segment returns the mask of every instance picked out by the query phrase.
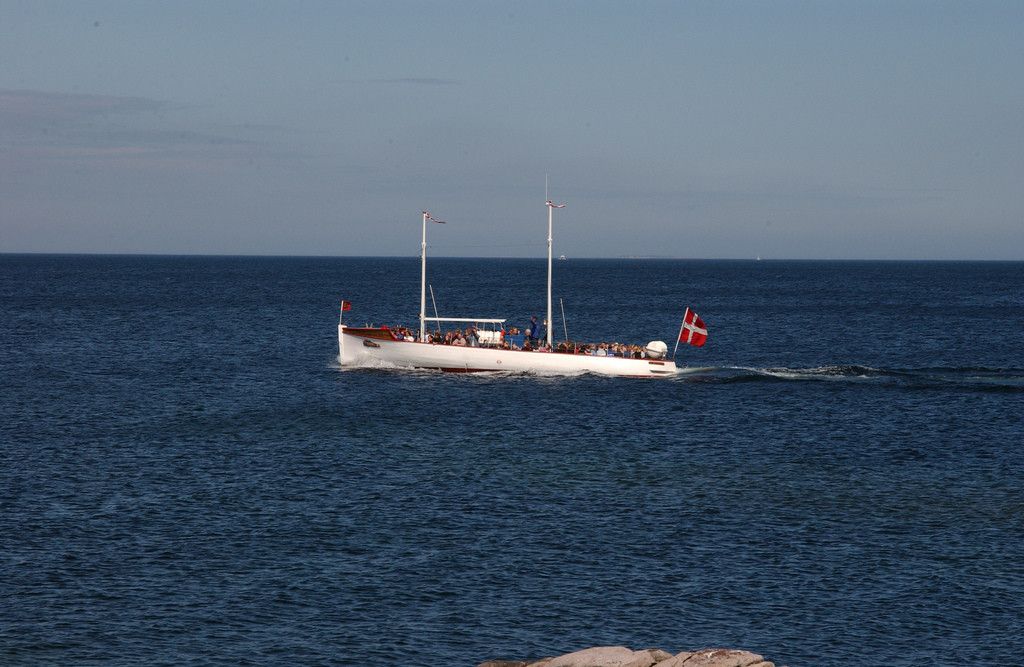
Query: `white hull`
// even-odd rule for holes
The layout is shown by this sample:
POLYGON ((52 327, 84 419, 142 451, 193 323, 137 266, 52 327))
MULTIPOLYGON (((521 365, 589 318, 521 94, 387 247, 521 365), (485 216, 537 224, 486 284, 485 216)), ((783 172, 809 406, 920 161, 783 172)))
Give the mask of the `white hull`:
POLYGON ((588 373, 612 376, 639 377, 661 377, 674 375, 678 372, 675 362, 667 359, 633 358, 565 353, 447 345, 395 339, 389 329, 349 327, 338 324, 340 360, 343 366, 392 365, 398 367, 442 370, 449 372, 503 372, 560 375, 571 375, 588 373))

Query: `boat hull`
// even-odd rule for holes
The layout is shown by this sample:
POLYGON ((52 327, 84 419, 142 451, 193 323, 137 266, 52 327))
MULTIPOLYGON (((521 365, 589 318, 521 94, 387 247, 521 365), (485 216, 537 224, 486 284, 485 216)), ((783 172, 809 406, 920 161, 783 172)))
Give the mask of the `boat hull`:
POLYGON ((398 339, 390 329, 371 327, 352 327, 338 325, 340 357, 343 366, 390 365, 409 368, 434 369, 449 372, 500 372, 566 375, 590 373, 604 375, 630 377, 661 377, 674 375, 678 372, 674 361, 658 359, 620 357, 479 347, 446 345, 398 339))

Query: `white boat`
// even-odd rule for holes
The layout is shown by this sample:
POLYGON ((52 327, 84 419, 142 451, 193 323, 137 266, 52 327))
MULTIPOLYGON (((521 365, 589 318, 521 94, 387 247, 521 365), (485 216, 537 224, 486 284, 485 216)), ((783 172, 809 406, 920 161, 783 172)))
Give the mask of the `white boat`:
MULTIPOLYGON (((505 319, 495 318, 426 317, 426 229, 428 220, 440 223, 424 211, 421 251, 421 298, 418 332, 410 334, 407 329, 382 326, 354 327, 338 321, 339 359, 343 366, 376 366, 439 370, 449 372, 495 372, 557 375, 594 374, 631 377, 662 377, 675 375, 678 371, 674 359, 667 359, 667 345, 661 341, 651 341, 635 356, 615 356, 603 350, 591 354, 576 344, 552 346, 551 264, 552 210, 565 207, 548 201, 549 218, 546 340, 538 345, 538 349, 512 349, 516 342, 503 331, 505 319), (472 326, 478 329, 476 345, 455 345, 429 341, 427 330, 428 323, 440 325, 444 323, 472 326)), ((688 309, 678 340, 701 346, 708 335, 701 319, 688 309)), ((350 308, 349 302, 343 300, 341 314, 350 308)))

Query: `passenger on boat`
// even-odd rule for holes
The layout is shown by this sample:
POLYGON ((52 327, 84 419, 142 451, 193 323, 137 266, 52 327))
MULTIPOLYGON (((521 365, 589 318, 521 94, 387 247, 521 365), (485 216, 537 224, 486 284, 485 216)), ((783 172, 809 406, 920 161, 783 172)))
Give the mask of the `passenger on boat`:
POLYGON ((527 337, 531 342, 536 343, 541 337, 541 326, 536 316, 532 316, 526 334, 527 337))

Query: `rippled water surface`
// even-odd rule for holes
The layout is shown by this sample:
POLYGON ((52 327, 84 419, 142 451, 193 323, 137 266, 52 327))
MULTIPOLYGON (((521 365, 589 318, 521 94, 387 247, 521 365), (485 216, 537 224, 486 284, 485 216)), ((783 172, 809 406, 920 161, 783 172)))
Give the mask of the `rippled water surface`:
MULTIPOLYGON (((678 651, 709 647, 739 648, 787 665, 1018 664, 1024 647, 1024 263, 569 261, 555 263, 555 337, 642 343, 673 340, 686 305, 701 314, 711 333, 705 348, 680 348, 676 361, 691 371, 667 380, 460 375, 337 367, 336 326, 341 298, 353 302, 347 321, 415 325, 419 296, 418 259, 0 256, 0 592, 0 662, 7 664, 198 664, 473 665, 492 658, 539 658, 606 643, 678 651)), ((428 269, 442 316, 506 317, 519 327, 545 309, 542 260, 437 260, 428 269)))

